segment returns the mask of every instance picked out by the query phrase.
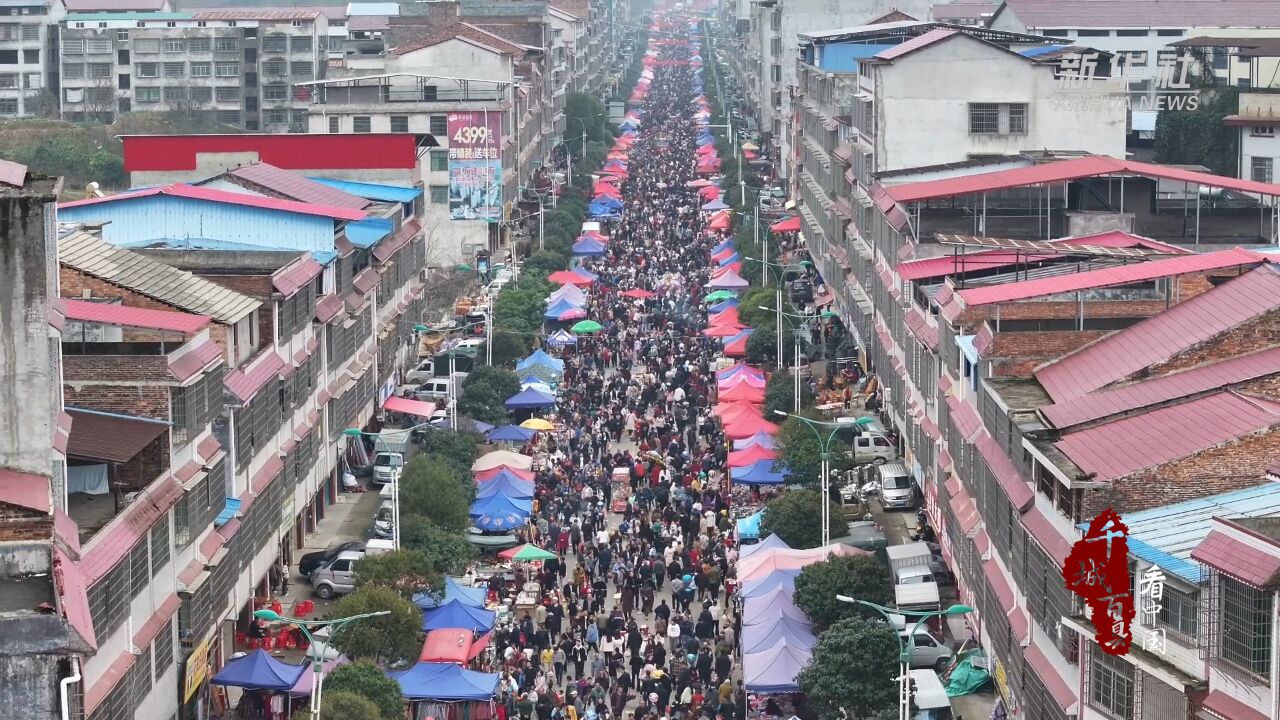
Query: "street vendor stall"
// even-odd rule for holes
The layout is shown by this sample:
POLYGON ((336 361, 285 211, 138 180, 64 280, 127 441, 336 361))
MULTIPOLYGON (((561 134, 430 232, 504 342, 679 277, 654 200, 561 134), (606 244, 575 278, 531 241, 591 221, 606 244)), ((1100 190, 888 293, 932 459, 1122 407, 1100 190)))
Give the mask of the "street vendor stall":
POLYGON ((467 670, 452 663, 419 662, 410 669, 389 674, 400 686, 403 697, 410 702, 412 720, 486 720, 494 715, 492 702, 498 691, 499 675, 495 673, 484 673, 467 670))

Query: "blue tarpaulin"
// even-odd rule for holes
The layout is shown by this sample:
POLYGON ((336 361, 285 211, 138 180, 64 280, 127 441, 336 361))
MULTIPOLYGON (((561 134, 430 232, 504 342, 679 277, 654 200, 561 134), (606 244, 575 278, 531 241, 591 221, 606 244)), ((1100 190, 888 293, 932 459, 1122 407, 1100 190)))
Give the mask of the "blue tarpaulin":
POLYGON ((443 597, 438 597, 430 593, 419 593, 413 596, 413 602, 419 607, 425 610, 433 609, 441 605, 455 600, 463 604, 478 608, 483 608, 485 602, 486 588, 463 585, 456 578, 446 576, 443 597))
MULTIPOLYGON (((564 319, 565 315, 574 311, 583 311, 582 306, 574 303, 566 298, 562 298, 548 307, 543 317, 550 320, 557 320, 564 319)), ((583 317, 583 313, 579 313, 578 318, 583 317)))
POLYGON ((487 632, 492 629, 495 623, 496 613, 492 611, 468 605, 456 599, 446 602, 424 613, 423 632, 440 629, 468 629, 479 633, 487 632))
POLYGON ((545 393, 532 389, 527 389, 510 398, 505 401, 505 406, 509 409, 525 409, 549 407, 555 405, 555 397, 545 393))
POLYGON ((597 256, 606 254, 606 249, 604 245, 598 241, 592 238, 585 238, 574 243, 572 247, 572 254, 583 256, 597 256))
POLYGON ((213 678, 210 684, 257 690, 284 692, 294 687, 306 667, 302 665, 293 665, 279 661, 263 650, 259 649, 237 659, 229 660, 213 678))
POLYGON ((737 532, 739 539, 754 539, 759 537, 760 527, 763 511, 759 511, 752 515, 742 518, 737 521, 737 532))
POLYGON ((495 673, 483 673, 467 670, 453 663, 430 663, 420 662, 406 671, 389 673, 390 677, 399 683, 404 697, 408 700, 417 700, 443 702, 476 701, 489 701, 496 695, 500 676, 495 673))
POLYGON ((741 638, 742 654, 753 654, 769 650, 779 643, 785 643, 795 648, 805 651, 810 651, 817 641, 810 625, 782 616, 774 622, 743 627, 741 638))
POLYGON ((487 499, 497 495, 518 500, 528 500, 534 496, 534 483, 520 478, 510 473, 504 471, 496 476, 478 483, 476 498, 481 499, 487 499))
POLYGON ((761 460, 748 466, 732 468, 731 473, 733 482, 751 485, 778 485, 784 482, 784 472, 773 470, 774 460, 761 460))
POLYGON ((793 592, 796 577, 800 574, 800 569, 788 569, 784 570, 776 570, 761 578, 744 581, 739 595, 743 599, 757 597, 769 594, 781 587, 789 592, 793 592))
POLYGON ((518 499, 499 494, 488 497, 477 499, 470 508, 473 526, 484 531, 510 531, 526 524, 531 513, 531 498, 518 499))
POLYGON ((537 433, 533 430, 514 425, 507 425, 496 429, 487 434, 487 438, 491 441, 516 442, 525 443, 537 433))

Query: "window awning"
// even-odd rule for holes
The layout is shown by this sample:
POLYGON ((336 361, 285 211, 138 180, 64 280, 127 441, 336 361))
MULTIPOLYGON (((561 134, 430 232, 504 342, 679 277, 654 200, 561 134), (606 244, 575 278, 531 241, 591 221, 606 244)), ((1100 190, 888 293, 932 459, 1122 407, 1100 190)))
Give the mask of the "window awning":
POLYGON ((73 419, 72 429, 68 441, 66 454, 70 457, 112 463, 126 463, 169 429, 169 422, 110 413, 68 408, 67 412, 73 419))
POLYGON ((428 419, 433 415, 437 408, 436 404, 403 397, 392 396, 387 399, 383 406, 385 410, 413 415, 428 419))

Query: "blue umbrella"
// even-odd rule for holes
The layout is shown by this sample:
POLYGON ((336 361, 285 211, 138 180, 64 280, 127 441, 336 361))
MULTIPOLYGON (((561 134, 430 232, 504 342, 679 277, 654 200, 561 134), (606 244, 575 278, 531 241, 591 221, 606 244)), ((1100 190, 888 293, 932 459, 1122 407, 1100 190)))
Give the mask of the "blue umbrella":
POLYGON ((470 512, 474 526, 482 531, 507 531, 523 526, 527 521, 531 513, 531 499, 519 500, 499 494, 477 500, 472 506, 470 512))
POLYGON ((488 433, 487 438, 491 441, 516 442, 526 442, 536 434, 535 431, 530 430, 514 425, 505 425, 488 433))

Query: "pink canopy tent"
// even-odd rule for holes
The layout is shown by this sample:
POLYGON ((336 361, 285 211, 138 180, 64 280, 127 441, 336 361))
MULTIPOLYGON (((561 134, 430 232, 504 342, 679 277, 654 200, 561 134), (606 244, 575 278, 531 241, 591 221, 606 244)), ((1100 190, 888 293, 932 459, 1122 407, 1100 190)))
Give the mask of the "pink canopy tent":
POLYGON ((772 232, 778 233, 787 232, 798 232, 801 228, 801 221, 799 216, 792 216, 778 221, 770 225, 769 228, 772 232))
POLYGON ((511 466, 499 465, 499 466, 475 473, 474 477, 477 482, 482 482, 490 480, 505 472, 509 473, 526 481, 534 481, 536 476, 535 472, 531 470, 516 468, 511 466))
POLYGON ((738 385, 745 385, 756 388, 764 389, 766 385, 766 380, 762 378, 744 374, 740 374, 736 376, 717 381, 717 389, 722 392, 730 389, 738 385))
POLYGON ((476 639, 471 629, 437 629, 429 632, 426 636, 419 662, 438 662, 465 665, 479 655, 489 643, 492 633, 488 633, 476 639))
POLYGON ((735 248, 731 247, 726 247, 718 252, 713 254, 710 258, 714 261, 719 262, 730 257, 737 252, 735 248))
POLYGON ((761 433, 745 438, 739 439, 734 441, 733 446, 736 450, 742 450, 749 449, 753 447, 760 447, 771 450, 775 448, 776 442, 772 437, 767 434, 761 433))
POLYGON ((699 189, 699 194, 701 198, 708 201, 712 201, 720 197, 721 190, 715 186, 707 185, 699 189))
POLYGON ((765 395, 764 389, 755 387, 745 384, 738 384, 726 390, 718 392, 718 399, 722 402, 732 402, 743 401, 756 403, 763 402, 765 395))
POLYGON ((708 319, 709 324, 714 326, 727 325, 738 325, 742 324, 737 307, 730 307, 718 313, 710 315, 708 319))
POLYGON ((733 451, 728 454, 728 465, 731 467, 746 467, 762 460, 776 460, 779 454, 775 451, 759 445, 754 445, 746 449, 733 451))
POLYGON ((732 219, 729 210, 715 212, 710 218, 705 227, 709 229, 718 230, 726 230, 730 228, 732 223, 732 219))
POLYGON ((739 324, 726 324, 716 324, 712 325, 703 331, 702 335, 708 337, 731 337, 738 334, 748 328, 739 324))
POLYGON ((737 439, 746 438, 762 432, 773 436, 779 431, 780 426, 766 420, 761 416, 742 416, 725 424, 725 434, 730 439, 737 439))
POLYGON ((739 374, 748 374, 764 379, 765 375, 764 371, 753 366, 743 363, 736 363, 733 365, 716 372, 716 376, 717 380, 727 379, 739 374))
POLYGON ((723 351, 726 357, 744 357, 746 354, 746 347, 751 333, 749 329, 741 331, 738 335, 731 338, 726 338, 723 351))
POLYGON ((743 401, 725 402, 719 403, 713 407, 713 413, 723 421, 727 422, 733 417, 742 412, 747 412, 757 416, 761 416, 761 412, 754 403, 743 401))
MULTIPOLYGON (((735 271, 729 269, 729 271, 714 279, 706 286, 711 289, 741 289, 749 286, 749 282, 744 279, 735 271)), ((553 282, 559 282, 554 279, 553 282)))
POLYGON ((775 548, 755 553, 748 557, 740 559, 737 566, 737 576, 739 583, 765 576, 778 570, 799 570, 808 565, 826 560, 829 556, 854 556, 871 554, 867 551, 841 544, 832 545, 806 550, 775 548))
POLYGON ((588 285, 593 282, 591 279, 568 270, 561 270, 549 275, 547 279, 549 282, 561 284, 584 285, 588 285))

